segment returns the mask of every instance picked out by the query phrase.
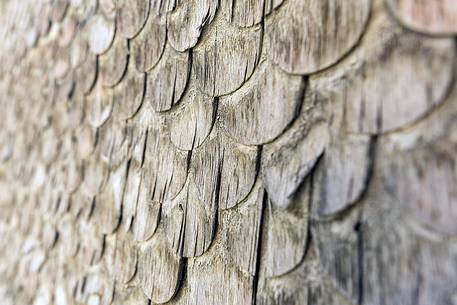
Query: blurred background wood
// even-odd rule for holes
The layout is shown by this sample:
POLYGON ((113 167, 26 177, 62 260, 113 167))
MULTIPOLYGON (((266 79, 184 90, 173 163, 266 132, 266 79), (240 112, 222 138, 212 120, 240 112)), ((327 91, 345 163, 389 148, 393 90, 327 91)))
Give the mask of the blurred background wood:
POLYGON ((457 305, 457 88, 455 84, 457 19, 457 3, 453 0, 8 0, 0 1, 0 296, 1 305, 107 305, 114 304, 245 305, 457 305))

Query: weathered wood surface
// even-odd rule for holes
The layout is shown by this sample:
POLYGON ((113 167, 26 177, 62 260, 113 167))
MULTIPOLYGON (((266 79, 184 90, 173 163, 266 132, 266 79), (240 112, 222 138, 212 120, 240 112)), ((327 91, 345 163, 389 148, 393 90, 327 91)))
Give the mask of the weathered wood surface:
POLYGON ((0 2, 0 305, 108 305, 112 304, 247 305, 457 305, 457 7, 456 0, 6 0, 0 2))

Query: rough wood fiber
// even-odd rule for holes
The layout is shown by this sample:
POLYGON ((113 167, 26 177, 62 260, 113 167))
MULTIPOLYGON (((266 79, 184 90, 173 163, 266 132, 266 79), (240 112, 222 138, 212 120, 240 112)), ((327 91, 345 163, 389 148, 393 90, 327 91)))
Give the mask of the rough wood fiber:
POLYGON ((174 11, 167 16, 167 20, 168 40, 171 46, 176 50, 182 52, 190 48, 194 47, 197 43, 204 27, 208 25, 213 19, 218 6, 218 0, 189 0, 187 1, 181 1, 174 11))
POLYGON ((222 8, 225 14, 228 21, 237 25, 241 27, 249 27, 255 25, 259 23, 263 20, 264 12, 265 0, 256 0, 252 1, 246 0, 222 0, 222 8))
POLYGON ((164 52, 163 56, 158 65, 147 73, 147 77, 146 100, 151 104, 153 109, 158 112, 170 110, 181 98, 188 80, 190 67, 190 56, 189 52, 182 53, 175 51, 169 46, 164 52))
POLYGON ((150 238, 154 234, 158 224, 159 219, 159 215, 161 207, 160 203, 153 201, 150 196, 150 182, 148 179, 149 176, 144 170, 141 177, 136 205, 135 215, 133 220, 132 229, 135 240, 144 241, 150 238))
POLYGON ((102 126, 99 130, 98 137, 99 145, 101 149, 101 155, 102 161, 108 165, 112 169, 116 169, 127 160, 128 155, 132 140, 132 129, 123 122, 117 122, 111 119, 106 125, 102 126))
POLYGON ((281 68, 290 73, 299 74, 309 74, 324 69, 339 60, 357 43, 365 29, 370 12, 371 0, 350 0, 346 1, 338 0, 313 0, 307 1, 289 0, 279 9, 277 13, 267 25, 267 33, 271 41, 271 57, 281 68))
POLYGON ((273 204, 277 207, 282 208, 286 208, 292 203, 295 193, 302 183, 305 178, 311 171, 326 147, 328 140, 328 135, 327 126, 322 122, 318 122, 309 129, 300 118, 295 125, 279 139, 270 144, 265 145, 262 157, 262 163, 263 179, 265 183, 265 187, 273 204))
POLYGON ((445 105, 419 123, 416 128, 389 135, 382 139, 385 148, 380 152, 388 162, 382 162, 383 175, 382 180, 384 185, 416 225, 420 225, 425 229, 439 234, 443 236, 454 236, 457 231, 455 220, 457 210, 455 193, 456 165, 454 150, 456 146, 455 136, 453 129, 457 112, 456 103, 456 87, 454 87, 445 105), (399 177, 397 184, 392 183, 391 177, 399 177))
MULTIPOLYGON (((133 220, 136 219, 136 214, 137 206, 139 202, 140 189, 141 183, 141 169, 134 161, 130 160, 126 181, 125 189, 124 193, 122 211, 122 224, 123 228, 127 231, 131 228, 133 220)), ((138 214, 139 218, 144 214, 138 214)))
POLYGON ((149 198, 156 202, 161 203, 167 200, 174 199, 183 187, 187 176, 187 152, 180 151, 173 146, 167 134, 163 132, 162 125, 157 128, 153 125, 148 130, 146 142, 144 168, 147 183, 146 187, 149 188, 149 198))
POLYGON ((125 188, 126 172, 126 162, 123 165, 111 172, 107 182, 100 194, 96 194, 93 215, 98 223, 103 233, 108 234, 112 233, 116 230, 120 223, 122 208, 122 200, 125 188))
POLYGON ((122 283, 126 283, 130 281, 133 277, 136 271, 137 267, 138 252, 137 247, 133 240, 131 235, 127 233, 117 232, 115 239, 114 262, 113 266, 108 266, 114 270, 114 277, 118 282, 122 283))
POLYGON ((315 251, 311 248, 305 260, 295 269, 290 272, 287 276, 275 278, 263 278, 259 279, 259 285, 257 295, 257 304, 268 305, 278 305, 285 304, 300 305, 304 304, 307 305, 316 304, 320 305, 333 304, 346 305, 353 304, 336 291, 329 281, 323 275, 322 268, 319 266, 315 251))
POLYGON ((321 76, 316 77, 317 82, 328 80, 330 83, 320 85, 336 92, 335 98, 341 99, 341 103, 345 104, 345 119, 346 129, 354 133, 368 133, 372 134, 385 132, 397 129, 409 124, 422 117, 437 105, 442 102, 448 91, 452 78, 453 65, 455 50, 453 41, 446 38, 439 39, 423 37, 403 29, 383 11, 373 15, 369 28, 358 49, 354 51, 354 55, 343 62, 339 69, 330 69, 321 76), (434 77, 430 78, 428 73, 432 73, 434 77), (342 84, 341 79, 347 80, 342 84), (342 87, 335 85, 340 83, 342 87))
POLYGON ((221 225, 220 231, 225 232, 222 237, 224 246, 228 250, 229 256, 234 264, 238 267, 240 271, 248 273, 254 277, 257 272, 257 259, 258 261, 257 251, 260 239, 263 208, 264 204, 264 191, 259 182, 246 199, 236 209, 226 210, 221 213, 220 225, 221 225))
POLYGON ((206 96, 193 88, 189 88, 188 92, 183 96, 181 104, 172 115, 170 119, 170 138, 173 144, 178 148, 182 150, 192 150, 200 146, 205 140, 207 138, 213 127, 217 106, 211 97, 206 96))
POLYGON ((253 277, 248 276, 241 273, 237 270, 235 266, 225 265, 225 261, 222 258, 214 256, 209 256, 201 261, 195 260, 189 261, 189 295, 187 299, 187 304, 219 304, 223 305, 236 304, 253 304, 253 277), (210 286, 213 293, 205 293, 210 286), (201 273, 204 277, 200 277, 201 273))
MULTIPOLYGON (((59 34, 58 43, 60 47, 68 47, 68 46, 73 40, 76 33, 77 25, 76 18, 72 15, 71 15, 62 22, 59 29, 59 34)), ((32 46, 36 43, 37 38, 34 38, 32 35, 33 39, 29 37, 30 41, 29 45, 32 46)))
POLYGON ((127 74, 117 86, 113 90, 114 116, 119 120, 126 120, 132 118, 136 113, 142 104, 144 99, 145 93, 145 84, 146 78, 144 73, 140 73, 134 70, 133 62, 131 60, 128 69, 127 74))
POLYGON ((225 209, 233 207, 247 196, 254 184, 257 173, 257 167, 256 163, 258 156, 258 149, 237 144, 223 133, 220 129, 216 128, 210 137, 201 148, 195 150, 191 160, 191 177, 195 180, 197 185, 199 198, 204 202, 217 205, 221 209, 225 209))
POLYGON ((338 291, 354 303, 357 303, 361 296, 362 291, 360 291, 362 274, 362 267, 359 261, 362 254, 360 247, 362 237, 360 233, 359 213, 356 209, 341 219, 335 219, 331 221, 326 221, 316 222, 313 226, 311 233, 313 235, 318 259, 323 271, 328 277, 338 291))
POLYGON ((298 109, 302 102, 304 86, 302 78, 285 74, 279 69, 264 63, 264 67, 258 67, 255 74, 251 78, 245 85, 234 93, 220 99, 220 115, 221 123, 225 130, 238 142, 248 145, 259 145, 264 144, 273 140, 285 130, 295 117, 298 109), (268 123, 264 122, 268 118, 268 123))
POLYGON ((261 45, 263 33, 262 28, 258 26, 246 29, 242 29, 230 24, 219 14, 219 18, 213 22, 205 37, 206 39, 200 42, 193 50, 193 76, 197 81, 198 86, 201 91, 211 96, 218 96, 230 93, 239 88, 252 74, 257 65, 261 51, 261 45))
POLYGON ((136 305, 140 304, 199 305, 239 304, 276 305, 457 305, 456 157, 457 153, 456 35, 455 4, 448 0, 148 0, 0 0, 0 236, 0 303, 7 305, 136 305))
POLYGON ((308 240, 308 214, 309 208, 310 186, 309 181, 305 181, 302 186, 297 195, 293 200, 292 205, 288 209, 280 208, 276 208, 269 199, 266 211, 268 214, 268 231, 266 239, 266 245, 268 250, 265 262, 265 275, 268 277, 279 277, 286 274, 291 271, 300 264, 303 260, 308 240))
POLYGON ((140 72, 145 72, 151 69, 159 62, 164 50, 166 42, 166 24, 163 16, 158 16, 152 12, 151 12, 144 29, 131 41, 131 49, 136 69, 140 72))
POLYGON ((86 119, 92 127, 97 128, 101 126, 109 119, 113 109, 113 93, 112 89, 108 88, 104 88, 99 80, 91 93, 86 97, 86 119))
POLYGON ((93 87, 96 81, 98 74, 98 61, 97 56, 92 54, 85 57, 86 58, 81 64, 76 71, 77 77, 77 82, 80 90, 85 94, 89 93, 93 87))
POLYGON ((173 250, 176 255, 187 257, 201 256, 209 247, 213 239, 217 215, 217 209, 214 202, 201 201, 198 196, 196 187, 194 182, 189 179, 186 185, 175 199, 169 202, 165 202, 163 206, 164 225, 169 247, 173 250))
POLYGON ((70 57, 71 67, 74 69, 78 67, 86 58, 88 54, 88 44, 85 38, 85 35, 80 32, 76 32, 74 38, 71 42, 70 49, 70 57))
POLYGON ((172 12, 178 4, 182 2, 182 0, 151 0, 151 11, 154 11, 159 14, 163 14, 168 12, 172 12))
POLYGON ((181 263, 181 258, 177 256, 167 247, 165 238, 162 231, 141 246, 139 257, 138 274, 143 290, 146 295, 152 302, 161 304, 170 300, 175 293, 178 286, 182 264, 181 263))
POLYGON ((325 151, 313 174, 313 216, 325 217, 342 211, 357 201, 365 189, 371 167, 371 139, 369 135, 352 134, 347 132, 344 124, 345 104, 335 97, 334 92, 339 92, 337 83, 333 86, 329 86, 325 83, 316 82, 315 78, 311 76, 303 108, 306 120, 310 119, 327 122, 327 132, 320 137, 321 142, 325 137, 325 151))

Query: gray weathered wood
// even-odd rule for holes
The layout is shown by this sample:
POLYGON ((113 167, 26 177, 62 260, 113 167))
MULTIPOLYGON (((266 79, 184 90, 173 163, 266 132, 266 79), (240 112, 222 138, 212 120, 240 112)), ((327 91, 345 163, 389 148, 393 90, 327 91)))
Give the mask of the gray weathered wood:
POLYGON ((192 150, 200 146, 205 140, 211 131, 215 120, 217 106, 213 99, 204 95, 194 88, 189 88, 189 89, 182 99, 181 104, 172 115, 170 119, 170 138, 173 144, 178 148, 184 150, 192 150))
POLYGON ((182 266, 181 259, 172 252, 166 245, 166 239, 162 231, 140 247, 138 272, 142 288, 145 294, 155 303, 164 303, 170 300, 176 292, 182 266))
POLYGON ((185 184, 187 175, 188 152, 180 151, 173 146, 167 134, 163 133, 162 126, 154 124, 148 130, 146 142, 145 160, 144 169, 145 174, 151 176, 146 178, 148 182, 149 196, 153 201, 161 203, 165 201, 176 197, 185 184))
POLYGON ((229 134, 239 142, 248 145, 259 145, 273 140, 281 134, 288 126, 296 116, 299 108, 302 102, 304 86, 302 78, 294 76, 290 76, 286 74, 279 69, 271 66, 265 62, 259 67, 249 81, 241 88, 234 93, 220 99, 220 110, 221 124, 229 134), (268 118, 268 122, 264 121, 268 118))
POLYGON ((175 8, 173 12, 167 15, 167 20, 168 40, 171 46, 176 50, 182 52, 190 48, 194 47, 197 43, 204 27, 210 23, 214 17, 218 6, 218 0, 189 0, 187 1, 181 1, 177 7, 175 8))
POLYGON ((98 68, 98 61, 96 56, 91 54, 92 55, 87 56, 85 60, 81 64, 76 71, 77 77, 77 82, 79 87, 81 91, 85 94, 89 93, 93 87, 97 78, 98 68))
POLYGON ((278 9, 278 13, 267 25, 267 33, 271 41, 271 47, 270 56, 281 68, 290 73, 301 74, 309 74, 323 69, 340 60, 357 43, 365 29, 370 12, 371 0, 355 1, 327 0, 323 1, 319 0, 302 1, 298 0, 290 0, 278 9))
POLYGON ((193 59, 193 74, 201 91, 211 96, 218 96, 230 93, 239 88, 252 74, 258 63, 261 50, 261 39, 263 34, 262 30, 259 26, 247 29, 241 29, 227 23, 223 17, 219 16, 211 25, 206 35, 206 39, 202 41, 194 48, 193 59))
POLYGON ((308 128, 299 118, 296 126, 294 126, 276 141, 270 144, 265 145, 262 156, 262 171, 265 187, 273 204, 277 207, 286 208, 292 203, 295 193, 302 183, 306 176, 311 172, 319 158, 323 152, 328 142, 328 131, 327 126, 324 122, 319 122, 308 128))
POLYGON ((170 47, 167 47, 164 52, 162 59, 158 65, 147 73, 147 78, 146 99, 152 106, 155 111, 166 111, 172 108, 181 98, 188 81, 190 66, 190 56, 189 52, 182 53, 175 51, 170 47))
POLYGON ((220 226, 220 230, 226 233, 222 234, 223 243, 228 250, 228 254, 235 264, 242 272, 246 272, 253 276, 257 275, 257 263, 258 257, 257 253, 261 235, 261 227, 264 209, 264 190, 259 182, 253 189, 246 199, 234 209, 226 210, 221 213, 220 226))
POLYGON ((442 34, 451 35, 457 33, 457 6, 455 2, 451 0, 438 0, 428 1, 406 0, 385 0, 391 9, 393 14, 404 24, 411 29, 430 34, 442 34))
POLYGON ((149 14, 150 4, 150 0, 118 0, 116 7, 116 18, 117 30, 119 31, 119 35, 123 36, 125 38, 132 38, 138 34, 141 30, 146 22, 149 14))
POLYGON ((118 227, 121 221, 122 201, 125 188, 126 172, 126 161, 120 166, 111 172, 107 182, 100 194, 95 197, 95 202, 94 215, 93 215, 99 224, 101 231, 106 234, 113 233, 118 227))
POLYGON ((161 203, 152 200, 150 196, 150 175, 143 170, 139 186, 135 213, 136 215, 133 220, 132 228, 133 234, 135 240, 143 241, 147 240, 152 237, 155 232, 158 225, 160 214, 161 207, 161 203))
POLYGON ((217 216, 217 208, 214 202, 206 202, 199 199, 194 181, 189 179, 187 184, 176 198, 163 204, 164 226, 169 248, 177 255, 185 257, 191 257, 200 256, 206 251, 212 243, 217 216))
POLYGON ((306 249, 308 245, 308 225, 309 211, 310 189, 310 182, 306 180, 298 192, 291 205, 287 210, 275 207, 269 199, 268 206, 265 213, 268 213, 268 231, 266 239, 266 244, 265 275, 268 277, 280 277, 292 271, 303 261, 306 249))
POLYGON ((456 168, 457 144, 456 33, 456 3, 447 0, 5 0, 0 2, 0 301, 1 305, 154 305, 232 305, 450 305, 456 302, 457 247, 456 168))
POLYGON ((143 102, 145 93, 145 86, 146 78, 144 73, 139 73, 134 70, 133 62, 130 59, 130 63, 128 69, 127 74, 121 81, 113 90, 114 115, 120 120, 126 120, 132 118, 136 113, 141 106, 143 102))
POLYGON ((99 57, 99 72, 101 80, 104 86, 112 87, 118 84, 124 76, 127 69, 129 58, 128 53, 128 49, 127 40, 117 35, 113 42, 113 44, 109 50, 104 54, 99 57))
MULTIPOLYGON (((321 82, 326 79, 335 84, 343 78, 348 80, 344 83, 348 88, 333 87, 338 94, 335 98, 340 98, 345 105, 345 112, 346 130, 357 133, 381 133, 397 129, 416 121, 441 102, 447 94, 452 77, 453 61, 455 49, 452 41, 445 38, 441 39, 425 38, 404 30, 384 12, 379 12, 373 16, 368 30, 358 49, 342 63, 338 70, 332 69, 322 75, 321 82), (434 75, 433 79, 428 77, 429 73, 434 75)), ((331 84, 325 84, 327 88, 332 88, 331 84)))
POLYGON ((240 0, 226 0, 222 1, 221 0, 222 8, 221 8, 224 12, 228 21, 234 23, 239 26, 244 27, 249 27, 258 24, 262 21, 264 16, 265 0, 256 0, 252 1, 240 0))
POLYGON ((140 72, 146 72, 153 68, 159 61, 164 51, 166 43, 166 22, 164 16, 159 16, 152 12, 150 14, 144 28, 135 38, 131 40, 131 48, 133 60, 134 60, 136 69, 140 72))
POLYGON ((257 166, 258 150, 255 148, 237 144, 227 136, 217 127, 204 144, 200 148, 195 150, 191 160, 191 177, 196 181, 199 199, 208 204, 217 206, 221 209, 231 208, 245 198, 252 188, 254 184, 257 173, 257 166))

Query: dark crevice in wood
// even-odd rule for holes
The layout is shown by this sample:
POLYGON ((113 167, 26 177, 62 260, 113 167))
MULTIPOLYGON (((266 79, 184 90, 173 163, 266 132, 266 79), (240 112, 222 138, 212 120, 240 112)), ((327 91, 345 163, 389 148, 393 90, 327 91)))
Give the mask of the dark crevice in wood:
POLYGON ((263 237, 267 235, 269 231, 265 227, 267 222, 265 220, 266 215, 265 211, 267 203, 268 196, 265 190, 263 190, 264 193, 262 203, 261 216, 259 228, 260 228, 259 232, 258 243, 256 251, 256 263, 255 272, 253 278, 252 304, 253 305, 257 305, 257 297, 260 279, 261 263, 263 253, 262 248, 264 242, 263 237))

